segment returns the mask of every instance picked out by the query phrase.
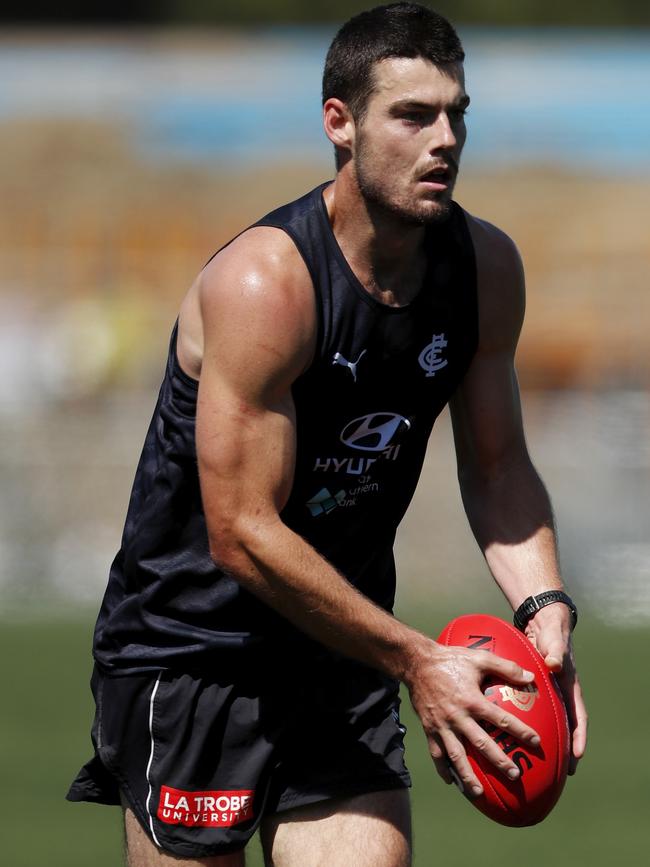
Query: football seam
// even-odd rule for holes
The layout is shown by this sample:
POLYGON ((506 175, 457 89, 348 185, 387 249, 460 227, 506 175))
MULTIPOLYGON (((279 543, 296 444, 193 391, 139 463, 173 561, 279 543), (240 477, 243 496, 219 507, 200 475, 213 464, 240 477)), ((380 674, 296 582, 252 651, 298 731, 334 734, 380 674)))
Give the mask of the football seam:
MULTIPOLYGON (((507 802, 502 798, 497 790, 492 783, 487 773, 481 768, 481 776, 483 779, 484 788, 488 788, 498 803, 506 814, 510 815, 512 812, 507 802)), ((450 640, 453 629, 452 625, 449 625, 441 635, 442 643, 448 646, 448 641, 450 640)), ((518 639, 521 636, 517 635, 518 639)))
MULTIPOLYGON (((555 723, 555 731, 558 747, 562 741, 562 733, 559 720, 554 701, 554 695, 546 681, 545 675, 553 674, 544 665, 539 652, 525 636, 518 630, 505 621, 501 621, 508 627, 510 634, 515 635, 517 639, 527 650, 530 656, 537 668, 548 696, 549 696, 555 723), (530 653, 531 650, 535 652, 530 653)), ((562 766, 562 758, 560 748, 557 749, 555 759, 555 778, 557 779, 562 766)), ((445 631, 445 640, 449 638, 452 630, 449 626, 445 631)), ((490 618, 494 615, 481 615, 490 618)))
MULTIPOLYGON (((544 677, 542 677, 542 681, 549 696, 556 726, 556 732, 558 747, 561 745, 562 739, 558 716, 553 698, 553 695, 544 677)), ((529 649, 532 648, 538 655, 539 653, 528 639, 521 635, 521 633, 513 628, 512 631, 519 641, 529 649)), ((552 672, 548 671, 540 662, 533 653, 532 658, 536 665, 541 675, 552 675, 552 672)), ((561 749, 556 750, 555 777, 557 777, 561 768, 561 749)))
MULTIPOLYGON (((561 701, 566 714, 563 697, 559 689, 553 689, 553 685, 550 681, 554 674, 546 666, 537 648, 518 630, 505 621, 491 615, 478 615, 488 619, 499 621, 500 625, 506 625, 509 635, 516 635, 517 639, 528 652, 528 656, 534 663, 539 678, 543 683, 552 708, 555 727, 555 734, 557 746, 554 765, 554 776, 555 782, 559 780, 565 757, 562 747, 567 728, 566 719, 560 720, 559 710, 556 706, 556 701, 561 701)), ((440 643, 450 646, 454 632, 454 627, 460 627, 459 621, 477 615, 461 615, 456 621, 449 624, 439 638, 440 643)), ((506 814, 511 814, 508 805, 500 795, 486 775, 482 774, 484 778, 484 785, 492 794, 495 800, 504 810, 506 814)), ((571 745, 569 728, 568 748, 570 753, 571 745)))
POLYGON ((501 797, 498 791, 494 787, 486 773, 481 769, 484 780, 484 784, 488 784, 487 785, 500 804, 503 809, 505 813, 509 814, 511 811, 508 805, 501 797))

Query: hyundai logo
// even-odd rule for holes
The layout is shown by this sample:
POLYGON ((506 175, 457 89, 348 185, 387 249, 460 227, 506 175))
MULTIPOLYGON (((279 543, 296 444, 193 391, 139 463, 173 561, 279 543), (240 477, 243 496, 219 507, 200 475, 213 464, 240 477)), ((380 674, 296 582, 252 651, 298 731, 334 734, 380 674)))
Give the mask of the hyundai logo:
POLYGON ((393 413, 383 412, 366 415, 350 421, 341 432, 340 439, 344 444, 352 448, 372 452, 379 452, 388 448, 397 436, 410 429, 411 424, 408 419, 393 413))

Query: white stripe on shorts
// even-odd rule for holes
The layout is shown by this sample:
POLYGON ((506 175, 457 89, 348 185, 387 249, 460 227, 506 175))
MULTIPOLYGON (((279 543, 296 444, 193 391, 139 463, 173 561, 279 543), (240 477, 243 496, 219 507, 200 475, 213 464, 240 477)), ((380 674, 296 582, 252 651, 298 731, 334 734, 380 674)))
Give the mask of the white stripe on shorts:
POLYGON ((149 786, 148 791, 148 795, 146 801, 146 809, 149 816, 149 823, 152 837, 156 845, 160 848, 162 848, 160 843, 155 834, 153 823, 153 816, 150 809, 150 802, 152 794, 152 787, 150 777, 150 772, 154 756, 153 714, 155 697, 157 692, 162 672, 160 672, 153 688, 150 699, 149 720, 149 727, 151 746, 150 756, 146 771, 146 779, 149 786))

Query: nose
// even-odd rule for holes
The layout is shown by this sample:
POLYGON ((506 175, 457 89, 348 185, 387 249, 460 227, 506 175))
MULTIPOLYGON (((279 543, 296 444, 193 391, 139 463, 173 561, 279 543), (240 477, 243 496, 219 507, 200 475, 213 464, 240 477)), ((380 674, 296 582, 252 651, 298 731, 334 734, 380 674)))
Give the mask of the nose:
POLYGON ((441 149, 450 150, 456 147, 458 139, 449 116, 445 111, 440 111, 435 122, 432 126, 432 137, 430 151, 434 152, 441 149))

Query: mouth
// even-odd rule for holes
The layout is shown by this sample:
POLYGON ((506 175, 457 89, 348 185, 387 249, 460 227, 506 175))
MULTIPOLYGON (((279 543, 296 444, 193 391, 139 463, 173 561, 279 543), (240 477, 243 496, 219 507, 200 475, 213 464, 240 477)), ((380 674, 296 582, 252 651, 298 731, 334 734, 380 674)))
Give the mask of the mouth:
POLYGON ((449 165, 444 164, 435 167, 419 177, 419 182, 431 189, 438 189, 442 190, 446 189, 453 183, 454 177, 454 173, 452 169, 449 165))

